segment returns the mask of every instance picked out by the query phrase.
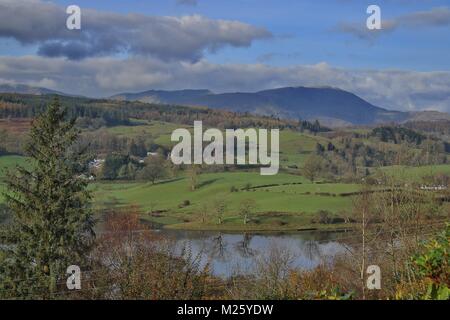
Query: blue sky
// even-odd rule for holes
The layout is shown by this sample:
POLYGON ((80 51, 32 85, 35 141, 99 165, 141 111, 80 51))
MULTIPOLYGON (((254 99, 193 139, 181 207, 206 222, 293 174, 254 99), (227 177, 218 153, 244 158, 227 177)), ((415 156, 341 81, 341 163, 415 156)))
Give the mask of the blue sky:
POLYGON ((208 60, 218 63, 240 63, 263 62, 275 65, 304 64, 314 64, 324 61, 338 67, 375 68, 389 68, 427 71, 436 70, 450 70, 450 31, 449 27, 413 28, 406 30, 398 30, 388 35, 381 36, 374 42, 356 39, 350 35, 340 33, 334 30, 337 24, 344 22, 364 24, 367 18, 366 9, 370 4, 378 4, 382 11, 382 19, 388 19, 413 12, 424 11, 437 7, 449 6, 450 1, 436 0, 390 0, 380 1, 348 0, 323 0, 319 1, 305 0, 198 0, 196 5, 179 5, 176 0, 161 1, 155 0, 76 0, 55 1, 65 6, 73 4, 88 8, 125 13, 138 13, 153 15, 179 16, 197 14, 216 19, 236 20, 267 28, 276 36, 272 40, 255 42, 250 48, 227 48, 214 54, 208 54, 208 60))
MULTIPOLYGON (((438 70, 450 70, 450 30, 448 26, 444 27, 413 28, 405 30, 397 30, 387 35, 380 36, 376 41, 359 40, 348 34, 343 34, 335 30, 336 25, 343 22, 364 24, 367 18, 366 9, 369 4, 376 3, 382 8, 382 19, 388 19, 413 12, 422 11, 449 5, 449 1, 436 0, 418 1, 387 0, 383 1, 339 0, 312 1, 308 0, 198 0, 196 5, 179 5, 176 0, 161 1, 153 0, 65 0, 53 2, 66 6, 76 4, 82 8, 90 8, 121 13, 137 13, 160 16, 179 16, 197 14, 216 19, 236 20, 263 27, 275 34, 273 39, 254 42, 250 48, 226 48, 213 54, 206 54, 209 61, 217 63, 248 63, 259 62, 279 66, 294 64, 313 64, 325 62, 337 67, 352 68, 385 68, 427 71, 438 70)), ((23 46, 14 41, 3 39, 0 54, 5 55, 33 54, 36 50, 35 45, 23 46)))
POLYGON ((187 0, 192 4, 181 4, 179 0, 61 0, 55 1, 33 0, 0 0, 4 16, 0 13, 0 81, 41 85, 78 94, 103 96, 122 91, 136 91, 148 89, 173 89, 206 87, 215 91, 252 91, 285 85, 338 86, 355 93, 375 104, 390 108, 406 110, 450 110, 450 1, 436 0, 250 0, 187 0), (82 29, 78 40, 63 30, 64 9, 74 3, 82 8, 82 29), (364 28, 367 17, 366 8, 371 4, 380 5, 385 30, 372 34, 364 28), (137 13, 149 18, 141 23, 127 21, 127 15, 137 13), (154 34, 153 26, 161 27, 164 35, 154 34), (109 23, 112 30, 105 31, 109 23), (141 33, 136 37, 136 28, 141 33), (170 17, 178 18, 175 23, 170 17), (116 20, 121 26, 114 26, 116 20))

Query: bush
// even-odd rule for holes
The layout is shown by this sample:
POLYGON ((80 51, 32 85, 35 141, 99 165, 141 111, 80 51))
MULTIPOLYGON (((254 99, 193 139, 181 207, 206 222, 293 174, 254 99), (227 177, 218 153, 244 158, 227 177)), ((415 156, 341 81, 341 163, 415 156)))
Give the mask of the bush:
POLYGON ((318 222, 323 224, 327 224, 331 222, 331 218, 330 215, 331 215, 328 211, 322 210, 318 212, 318 222))
POLYGON ((185 200, 179 205, 179 209, 180 208, 186 207, 191 205, 190 200, 185 200))
MULTIPOLYGON (((324 210, 320 210, 322 211, 317 212, 315 217, 310 220, 313 224, 319 223, 322 224, 335 224, 344 223, 348 220, 345 217, 341 216, 333 216, 333 214, 328 211, 324 210)), ((350 219, 349 223, 350 222, 354 222, 354 219, 350 219)))
MULTIPOLYGON (((97 247, 94 253, 92 264, 103 272, 95 273, 95 277, 85 277, 85 290, 80 290, 81 294, 85 294, 83 298, 145 300, 191 299, 198 300, 205 297, 208 282, 211 278, 207 265, 201 264, 201 256, 194 254, 188 245, 181 248, 176 248, 174 243, 161 238, 140 222, 139 213, 132 210, 126 210, 129 212, 117 212, 106 217, 105 226, 105 232, 97 241, 97 247)), ((210 297, 215 298, 211 292, 210 297)))

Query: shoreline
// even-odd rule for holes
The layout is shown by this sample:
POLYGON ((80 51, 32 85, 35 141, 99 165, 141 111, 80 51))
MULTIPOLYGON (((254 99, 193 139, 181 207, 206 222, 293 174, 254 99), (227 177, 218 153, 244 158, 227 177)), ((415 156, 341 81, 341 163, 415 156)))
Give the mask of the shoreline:
POLYGON ((156 229, 172 231, 212 232, 235 233, 297 233, 310 232, 333 233, 341 233, 352 232, 355 230, 355 226, 350 226, 330 227, 324 226, 316 227, 294 228, 279 229, 273 228, 241 228, 225 227, 213 228, 205 226, 205 228, 191 228, 184 226, 163 225, 158 227, 152 227, 152 229, 156 229))

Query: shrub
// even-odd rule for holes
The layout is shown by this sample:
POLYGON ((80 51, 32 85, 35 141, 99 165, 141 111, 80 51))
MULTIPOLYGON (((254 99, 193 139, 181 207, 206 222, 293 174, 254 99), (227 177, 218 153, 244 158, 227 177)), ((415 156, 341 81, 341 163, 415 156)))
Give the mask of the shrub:
POLYGON ((416 268, 416 273, 428 283, 428 289, 424 299, 439 299, 446 300, 450 299, 450 255, 450 224, 447 224, 446 230, 440 234, 437 238, 429 241, 424 244, 425 252, 413 258, 413 263, 416 268))
POLYGON ((184 200, 179 206, 179 208, 181 208, 185 207, 190 206, 191 202, 190 204, 190 200, 184 200))

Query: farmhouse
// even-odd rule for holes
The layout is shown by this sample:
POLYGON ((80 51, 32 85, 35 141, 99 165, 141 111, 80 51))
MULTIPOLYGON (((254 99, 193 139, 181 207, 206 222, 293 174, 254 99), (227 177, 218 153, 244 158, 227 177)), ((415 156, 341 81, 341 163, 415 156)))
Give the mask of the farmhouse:
POLYGON ((101 168, 101 167, 105 161, 104 159, 95 159, 89 163, 89 167, 92 169, 97 169, 101 168))

